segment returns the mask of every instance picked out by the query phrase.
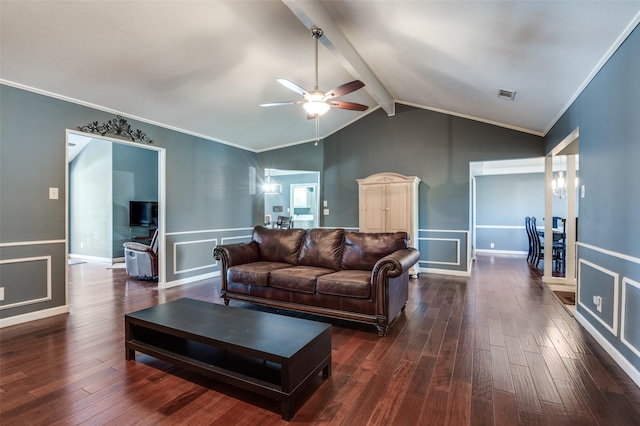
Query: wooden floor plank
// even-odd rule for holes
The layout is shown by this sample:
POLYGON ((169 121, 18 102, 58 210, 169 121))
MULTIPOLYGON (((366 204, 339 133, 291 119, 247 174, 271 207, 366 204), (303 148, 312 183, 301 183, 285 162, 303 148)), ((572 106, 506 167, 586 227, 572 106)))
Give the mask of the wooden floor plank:
POLYGON ((493 391, 493 384, 491 362, 491 355, 490 351, 476 349, 474 352, 473 365, 472 392, 473 398, 480 398, 490 400, 492 399, 493 391))
POLYGON ((519 423, 519 418, 517 402, 515 394, 496 391, 493 396, 494 400, 494 410, 495 424, 496 426, 503 425, 515 425, 519 423))
POLYGON ((471 402, 470 421, 470 425, 475 426, 492 426, 495 424, 494 411, 494 406, 493 401, 480 398, 472 398, 471 402))
POLYGON ((492 346, 490 351, 491 355, 493 385, 493 389, 511 393, 515 392, 511 376, 511 372, 507 350, 506 348, 499 346, 492 346))
POLYGON ((563 403, 558 393, 553 380, 542 355, 534 353, 527 353, 526 355, 530 372, 536 388, 538 396, 541 401, 545 401, 559 404, 563 403))
POLYGON ((515 391, 518 407, 520 411, 523 410, 538 413, 542 413, 542 410, 539 399, 530 370, 526 367, 515 365, 511 365, 511 368, 515 391))
MULTIPOLYGON (((387 337, 379 338, 374 327, 342 321, 332 321, 332 377, 324 381, 319 374, 299 398, 295 424, 355 426, 369 424, 417 425, 526 425, 640 425, 640 389, 543 286, 539 273, 531 269, 522 257, 478 254, 471 277, 421 274, 419 279, 410 281, 409 303, 387 337)), ((220 304, 220 277, 163 290, 157 289, 157 283, 129 279, 123 270, 107 269, 107 265, 89 262, 68 267, 70 313, 0 329, 0 422, 4 425, 136 424, 145 425, 204 424, 242 425, 246 424, 283 425, 279 402, 230 386, 139 353, 134 361, 124 360, 123 314, 184 297, 220 304)), ((234 301, 235 306, 251 309, 256 307, 234 301)), ((329 320, 305 314, 305 318, 321 321, 329 320)))

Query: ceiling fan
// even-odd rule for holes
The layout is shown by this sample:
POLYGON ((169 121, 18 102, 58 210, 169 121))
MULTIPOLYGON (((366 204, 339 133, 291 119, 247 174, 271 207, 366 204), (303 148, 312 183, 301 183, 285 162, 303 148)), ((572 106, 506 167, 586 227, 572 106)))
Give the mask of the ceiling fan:
POLYGON ((327 112, 331 107, 349 110, 360 111, 364 111, 368 109, 367 105, 360 104, 352 102, 332 100, 337 97, 342 96, 355 91, 365 86, 360 80, 356 80, 346 83, 326 92, 320 90, 318 84, 318 39, 323 36, 323 32, 320 28, 314 27, 311 30, 311 35, 315 42, 315 86, 313 90, 308 91, 296 84, 286 79, 277 79, 278 82, 287 88, 303 96, 302 100, 267 103, 261 104, 262 107, 280 106, 284 105, 301 104, 307 113, 307 118, 314 119, 327 112))

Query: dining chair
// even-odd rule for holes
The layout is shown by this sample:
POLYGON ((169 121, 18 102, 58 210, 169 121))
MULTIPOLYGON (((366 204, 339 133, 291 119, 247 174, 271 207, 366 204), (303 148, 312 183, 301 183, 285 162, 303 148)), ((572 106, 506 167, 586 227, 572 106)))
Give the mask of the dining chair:
POLYGON ((525 218, 525 230, 527 234, 528 242, 528 249, 527 260, 530 264, 531 263, 533 254, 533 238, 530 231, 530 224, 531 218, 527 215, 525 218))
POLYGON ((292 225, 290 216, 278 216, 277 219, 276 224, 276 228, 281 229, 289 229, 292 225))
POLYGON ((536 221, 536 217, 530 217, 530 233, 532 237, 533 244, 532 245, 532 258, 531 263, 537 268, 541 259, 544 258, 544 243, 543 238, 537 229, 536 221))

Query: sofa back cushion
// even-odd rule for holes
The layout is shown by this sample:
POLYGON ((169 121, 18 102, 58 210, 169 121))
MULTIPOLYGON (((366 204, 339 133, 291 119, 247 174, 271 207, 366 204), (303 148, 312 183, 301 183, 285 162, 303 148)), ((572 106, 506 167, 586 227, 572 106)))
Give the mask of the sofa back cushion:
POLYGON ((342 251, 344 236, 344 229, 311 229, 306 232, 300 255, 298 265, 313 266, 331 269, 336 271, 340 269, 342 251))
POLYGON ((280 262, 296 265, 299 256, 301 245, 305 235, 305 231, 301 229, 268 229, 262 226, 256 226, 253 231, 252 240, 258 244, 261 259, 265 261, 280 262))
POLYGON ((341 264, 341 269, 350 269, 371 271, 378 260, 398 250, 403 249, 408 247, 408 235, 406 232, 384 233, 373 233, 345 232, 345 242, 341 264))

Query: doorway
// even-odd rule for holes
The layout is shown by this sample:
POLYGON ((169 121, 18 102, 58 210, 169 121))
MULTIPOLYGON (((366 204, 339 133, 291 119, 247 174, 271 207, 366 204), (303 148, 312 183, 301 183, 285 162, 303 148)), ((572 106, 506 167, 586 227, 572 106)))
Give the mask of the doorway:
MULTIPOLYGON (((98 141, 103 147, 105 143, 112 148, 121 148, 151 151, 155 152, 154 172, 157 176, 152 191, 156 195, 158 210, 158 220, 157 224, 158 234, 158 287, 162 288, 165 281, 165 273, 166 257, 164 240, 166 217, 166 149, 118 139, 71 130, 67 130, 66 139, 67 166, 65 172, 66 177, 65 224, 66 253, 69 254, 71 250, 71 238, 73 238, 70 228, 74 219, 70 211, 70 202, 71 180, 70 165, 73 158, 88 147, 91 141, 98 141)), ((114 208, 114 199, 110 199, 110 204, 105 207, 105 215, 111 215, 113 226, 113 219, 117 220, 120 229, 115 230, 109 239, 113 245, 122 245, 122 241, 114 241, 119 238, 131 238, 135 237, 129 227, 128 202, 127 198, 127 207, 114 208), (121 234, 126 234, 121 237, 112 237, 121 234)), ((107 186, 113 183, 132 180, 125 171, 113 176, 106 185, 107 186)), ((131 190, 117 195, 121 198, 126 197, 133 198, 137 191, 131 190)), ((89 163, 84 169, 90 170, 97 165, 89 163)), ((109 166, 104 164, 99 166, 106 170, 109 166)), ((88 244, 100 244, 95 241, 87 241, 88 244)), ((74 244, 84 244, 84 241, 74 241, 74 244)), ((95 156, 94 159, 100 160, 100 156, 95 156)), ((102 261, 109 260, 109 257, 101 259, 102 261)), ((89 187, 90 183, 88 181, 85 186, 89 187)), ((136 230, 141 233, 146 230, 136 230)), ((85 192, 91 194, 90 189, 85 192)), ((108 246, 102 249, 109 250, 108 246)), ((87 260, 92 260, 90 255, 87 260)), ((66 283, 68 287, 68 278, 66 283)))
POLYGON ((563 229, 565 250, 564 257, 564 266, 565 272, 564 277, 553 277, 551 268, 546 265, 550 262, 547 256, 552 256, 545 251, 545 265, 543 281, 548 284, 556 284, 575 287, 576 281, 576 248, 578 224, 579 198, 584 195, 584 186, 579 183, 579 129, 576 129, 551 150, 545 161, 545 168, 546 184, 545 203, 546 207, 545 214, 545 233, 550 236, 552 232, 554 210, 558 204, 565 209, 566 213, 563 229))
POLYGON ((320 203, 319 192, 319 171, 286 170, 282 169, 265 169, 264 213, 265 223, 272 224, 276 222, 278 216, 286 216, 291 217, 292 227, 306 229, 319 227, 319 207, 320 203))

